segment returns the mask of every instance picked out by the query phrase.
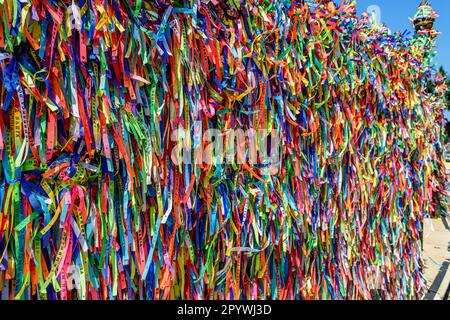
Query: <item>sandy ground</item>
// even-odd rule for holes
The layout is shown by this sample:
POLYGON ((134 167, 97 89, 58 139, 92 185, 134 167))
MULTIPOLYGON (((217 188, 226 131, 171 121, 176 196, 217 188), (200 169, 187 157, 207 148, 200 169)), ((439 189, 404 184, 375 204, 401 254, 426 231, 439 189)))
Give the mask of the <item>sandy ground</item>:
POLYGON ((447 216, 447 219, 425 219, 424 224, 424 247, 425 269, 424 271, 429 291, 425 299, 436 299, 440 300, 445 299, 449 300, 450 272, 450 220, 447 216))
MULTIPOLYGON (((426 299, 450 300, 449 296, 450 292, 450 217, 445 218, 435 219, 425 219, 424 224, 424 248, 425 268, 424 272, 428 282, 427 284, 429 289, 426 299)), ((446 164, 447 169, 450 169, 450 164, 448 161, 446 164)))

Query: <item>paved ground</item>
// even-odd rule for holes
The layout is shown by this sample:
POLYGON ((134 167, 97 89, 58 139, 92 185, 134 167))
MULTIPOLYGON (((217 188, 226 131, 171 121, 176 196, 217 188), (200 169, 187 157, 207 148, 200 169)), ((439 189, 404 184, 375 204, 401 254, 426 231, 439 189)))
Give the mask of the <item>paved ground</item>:
POLYGON ((425 268, 425 276, 428 281, 428 286, 429 290, 426 299, 436 300, 450 300, 449 296, 450 284, 450 218, 443 219, 425 219, 424 234, 424 248, 425 268))

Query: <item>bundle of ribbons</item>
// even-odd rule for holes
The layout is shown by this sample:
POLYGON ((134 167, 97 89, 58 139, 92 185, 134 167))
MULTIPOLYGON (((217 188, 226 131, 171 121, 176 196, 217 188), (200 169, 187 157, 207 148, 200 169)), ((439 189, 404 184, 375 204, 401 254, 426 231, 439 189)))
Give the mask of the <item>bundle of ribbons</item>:
POLYGON ((326 1, 212 0, 149 1, 145 0, 0 0, 0 298, 5 299, 413 299, 422 297, 425 286, 421 248, 424 217, 446 213, 443 184, 442 137, 443 82, 438 82, 427 58, 434 40, 423 35, 394 34, 372 22, 368 16, 356 17, 355 3, 326 1), (276 131, 281 139, 279 162, 219 161, 220 154, 202 152, 212 161, 174 161, 181 148, 204 152, 209 143, 201 135, 208 130, 255 132, 262 129, 276 131))

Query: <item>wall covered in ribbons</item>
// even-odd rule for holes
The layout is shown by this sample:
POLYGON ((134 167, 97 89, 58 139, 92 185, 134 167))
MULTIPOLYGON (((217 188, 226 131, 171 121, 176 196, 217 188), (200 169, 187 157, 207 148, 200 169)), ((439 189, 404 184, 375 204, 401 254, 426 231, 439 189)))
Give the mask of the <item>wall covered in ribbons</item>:
POLYGON ((356 17, 355 3, 326 1, 204 0, 164 1, 129 0, 0 0, 0 299, 119 299, 419 299, 424 293, 423 260, 421 250, 423 217, 446 214, 442 160, 443 92, 447 89, 432 67, 434 34, 421 31, 412 36, 392 32, 372 22, 369 16, 356 17))

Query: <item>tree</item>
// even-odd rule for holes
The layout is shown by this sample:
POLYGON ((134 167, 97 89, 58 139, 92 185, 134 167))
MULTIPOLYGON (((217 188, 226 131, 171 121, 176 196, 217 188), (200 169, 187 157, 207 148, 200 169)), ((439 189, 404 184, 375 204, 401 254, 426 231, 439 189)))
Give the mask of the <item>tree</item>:
POLYGON ((448 143, 450 142, 450 77, 449 75, 442 66, 439 69, 438 75, 440 75, 444 78, 444 82, 447 88, 445 92, 445 100, 446 108, 444 112, 445 123, 445 142, 448 143))

